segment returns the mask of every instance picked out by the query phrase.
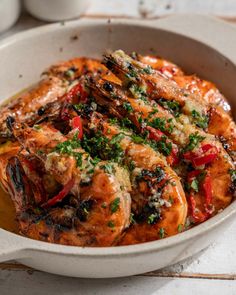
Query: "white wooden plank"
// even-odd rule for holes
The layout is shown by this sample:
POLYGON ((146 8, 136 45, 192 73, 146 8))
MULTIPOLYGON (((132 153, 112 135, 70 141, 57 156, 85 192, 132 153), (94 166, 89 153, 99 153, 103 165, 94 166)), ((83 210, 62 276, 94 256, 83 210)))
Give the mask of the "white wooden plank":
POLYGON ((225 230, 216 242, 208 248, 193 257, 188 259, 183 262, 171 267, 169 267, 162 271, 169 272, 178 272, 197 273, 220 274, 236 274, 236 234, 235 236, 236 228, 236 221, 231 225, 229 229, 225 230))
POLYGON ((236 285, 236 281, 189 279, 156 278, 152 277, 135 277, 116 279, 104 280, 106 279, 99 280, 67 278, 38 272, 30 274, 25 271, 0 271, 0 295, 15 295, 33 295, 45 294, 56 295, 63 294, 70 295, 74 294, 83 295, 109 295, 113 294, 118 295, 167 295, 171 294, 178 295, 178 294, 185 295, 205 295, 214 294, 235 295, 236 285))

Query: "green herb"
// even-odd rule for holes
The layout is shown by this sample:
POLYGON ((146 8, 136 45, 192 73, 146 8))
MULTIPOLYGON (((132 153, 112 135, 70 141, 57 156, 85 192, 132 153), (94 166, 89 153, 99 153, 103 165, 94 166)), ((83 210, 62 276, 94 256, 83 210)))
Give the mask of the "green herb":
POLYGON ((133 109, 130 103, 128 102, 124 102, 123 104, 123 108, 129 113, 130 113, 134 110, 133 109))
POLYGON ((124 134, 123 133, 119 133, 119 134, 114 135, 110 141, 110 145, 111 143, 112 145, 118 143, 124 138, 124 134))
POLYGON ((175 117, 179 117, 180 113, 180 104, 178 102, 174 101, 168 101, 164 99, 161 99, 157 102, 166 109, 170 111, 175 117))
POLYGON ((134 143, 142 144, 140 143, 145 143, 145 139, 142 137, 138 135, 134 134, 133 135, 132 133, 131 138, 134 143))
POLYGON ((148 216, 148 218, 147 223, 151 225, 155 224, 158 220, 159 218, 159 214, 158 213, 154 213, 148 216))
POLYGON ((35 126, 34 124, 33 128, 36 130, 40 130, 42 127, 41 126, 36 124, 35 126))
POLYGON ((75 74, 73 70, 71 69, 67 70, 64 74, 66 77, 70 78, 74 78, 74 74, 75 74))
POLYGON ((150 146, 154 149, 161 152, 162 153, 166 156, 170 155, 172 151, 172 143, 167 141, 167 137, 166 136, 162 136, 162 139, 158 141, 153 140, 151 141, 150 142, 150 146))
POLYGON ((121 128, 124 128, 122 129, 126 128, 131 129, 129 128, 134 129, 135 129, 135 125, 131 122, 131 120, 125 117, 126 118, 122 118, 120 121, 120 124, 121 128))
POLYGON ((107 224, 108 226, 109 227, 113 229, 114 229, 115 225, 114 221, 110 220, 110 222, 109 220, 107 224))
POLYGON ((197 133, 191 134, 189 136, 189 144, 185 147, 184 152, 190 151, 194 149, 197 145, 205 139, 206 138, 200 135, 196 132, 197 133))
POLYGON ((196 192, 200 191, 199 190, 199 183, 197 179, 195 179, 197 178, 193 179, 190 185, 191 188, 196 192))
POLYGON ((165 118, 161 118, 157 117, 158 118, 155 118, 147 124, 150 126, 159 130, 163 132, 167 132, 172 133, 174 127, 172 123, 172 119, 168 119, 167 122, 165 118), (168 122, 169 124, 166 123, 168 122))
POLYGON ((177 229, 180 234, 183 230, 183 224, 179 224, 177 229))
POLYGON ((131 173, 135 168, 136 166, 135 167, 135 162, 134 161, 130 161, 128 164, 128 168, 131 173))
POLYGON ((145 102, 149 101, 147 99, 147 95, 145 90, 144 87, 140 86, 136 84, 132 84, 129 89, 132 94, 135 98, 143 100, 145 102))
POLYGON ((82 165, 82 159, 83 153, 74 151, 82 146, 81 145, 80 140, 78 140, 78 133, 76 133, 72 139, 68 140, 58 144, 55 148, 54 150, 62 154, 67 154, 74 157, 76 160, 77 166, 81 167, 82 165))
POLYGON ((118 124, 118 122, 117 118, 111 118, 107 121, 111 124, 114 125, 118 124))
POLYGON ((89 139, 85 134, 81 143, 81 144, 84 150, 90 154, 93 158, 96 157, 103 160, 111 160, 115 162, 121 163, 123 160, 124 156, 124 152, 121 147, 119 143, 119 141, 123 138, 123 134, 116 135, 110 140, 104 136, 99 132, 89 139))
POLYGON ((135 224, 136 222, 134 218, 134 214, 132 213, 130 213, 130 222, 131 224, 135 224))
POLYGON ((150 74, 154 71, 153 70, 150 65, 147 65, 146 67, 141 70, 141 72, 145 73, 146 74, 150 74))
POLYGON ((107 208, 107 203, 105 202, 103 202, 101 206, 103 209, 107 208))
POLYGON ((110 208, 111 212, 114 213, 119 209, 120 202, 120 198, 118 196, 117 199, 116 197, 112 203, 111 201, 110 208))
POLYGON ((99 167, 105 171, 105 172, 109 174, 113 174, 114 172, 114 166, 111 164, 107 164, 109 163, 102 165, 99 167))
POLYGON ((158 109, 156 108, 154 108, 153 111, 149 112, 148 117, 148 119, 151 119, 154 114, 158 113, 158 109))
POLYGON ((161 227, 159 230, 159 236, 161 239, 165 237, 165 232, 164 228, 161 227))
POLYGON ((236 170, 231 169, 230 168, 229 173, 231 177, 231 181, 233 182, 236 181, 236 170))
POLYGON ((198 112, 195 110, 193 110, 192 113, 191 113, 194 120, 194 123, 199 127, 203 129, 206 129, 208 126, 208 116, 204 115, 202 115, 198 112))

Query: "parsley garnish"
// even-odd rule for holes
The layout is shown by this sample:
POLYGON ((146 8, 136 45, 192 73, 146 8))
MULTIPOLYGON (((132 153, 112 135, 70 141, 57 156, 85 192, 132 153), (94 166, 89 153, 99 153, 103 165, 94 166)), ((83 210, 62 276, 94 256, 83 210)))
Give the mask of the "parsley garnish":
POLYGON ((178 117, 180 114, 180 104, 178 102, 174 101, 168 101, 164 99, 161 98, 158 102, 162 107, 168 110, 176 117, 178 117))
POLYGON ((148 216, 148 218, 147 223, 151 225, 156 223, 157 222, 159 218, 159 214, 158 213, 154 213, 148 216))
POLYGON ((110 174, 114 173, 114 166, 111 164, 107 164, 109 163, 102 165, 99 167, 104 170, 106 173, 110 174))
POLYGON ((73 137, 72 139, 62 142, 58 144, 57 145, 54 150, 62 154, 67 154, 74 157, 76 160, 76 162, 77 166, 81 167, 82 165, 82 159, 83 153, 79 152, 76 152, 75 150, 81 147, 80 141, 78 139, 78 133, 76 133, 73 137))
POLYGON ((130 103, 128 102, 124 102, 123 104, 123 108, 129 113, 130 113, 134 110, 133 109, 130 103))
POLYGON ((171 133, 172 132, 174 127, 172 123, 172 119, 168 119, 167 122, 165 118, 161 118, 157 117, 158 118, 155 118, 147 124, 150 125, 152 127, 157 129, 163 132, 167 132, 171 133), (166 123, 168 122, 169 124, 166 123))
POLYGON ((177 229, 179 233, 183 231, 183 224, 179 224, 177 229))
POLYGON ((208 116, 204 115, 202 115, 198 112, 195 110, 193 110, 192 113, 191 113, 194 120, 194 123, 199 127, 203 129, 206 129, 208 126, 208 116))
POLYGON ((206 138, 200 135, 196 132, 197 133, 191 134, 189 136, 189 144, 185 147, 184 152, 190 151, 194 149, 197 145, 205 139, 206 138))
POLYGON ((164 228, 161 227, 159 230, 159 236, 161 239, 165 237, 165 232, 164 228))
POLYGON ((109 227, 113 229, 114 229, 115 225, 115 224, 111 219, 110 222, 109 220, 107 224, 108 226, 109 227))
POLYGON ((120 198, 118 197, 114 199, 115 200, 111 202, 110 205, 110 209, 112 213, 115 213, 119 208, 120 202, 120 198))
POLYGON ((96 133, 93 137, 89 138, 85 135, 84 136, 82 141, 81 144, 85 151, 89 153, 92 157, 96 157, 103 160, 111 160, 119 163, 123 161, 124 156, 124 152, 121 147, 119 143, 119 141, 125 136, 121 133, 116 135, 110 140, 104 136, 100 133, 96 133))

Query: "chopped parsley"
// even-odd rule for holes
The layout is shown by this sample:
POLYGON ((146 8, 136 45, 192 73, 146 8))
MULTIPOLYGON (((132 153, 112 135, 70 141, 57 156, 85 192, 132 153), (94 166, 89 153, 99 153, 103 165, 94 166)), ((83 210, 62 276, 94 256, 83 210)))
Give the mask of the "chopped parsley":
POLYGON ((155 150, 159 151, 165 155, 165 156, 169 156, 171 154, 172 150, 172 143, 167 141, 167 137, 166 136, 162 136, 161 140, 157 141, 153 140, 150 141, 150 146, 155 150))
POLYGON ((177 229, 180 234, 183 230, 183 224, 179 224, 177 229))
POLYGON ((198 112, 195 110, 194 109, 191 113, 192 115, 193 120, 194 118, 194 122, 196 125, 197 126, 203 129, 206 129, 208 126, 208 120, 209 120, 208 116, 204 115, 202 115, 198 112))
POLYGON ((134 218, 134 214, 132 213, 130 213, 130 222, 131 224, 135 224, 136 222, 134 218))
POLYGON ((144 86, 140 86, 136 84, 132 84, 129 89, 131 93, 135 98, 143 100, 145 102, 149 101, 147 100, 147 96, 144 86))
POLYGON ((197 145, 205 139, 206 138, 200 135, 196 132, 197 133, 191 134, 189 136, 189 142, 187 146, 185 147, 184 152, 190 151, 194 149, 197 145))
POLYGON ((111 202, 110 205, 110 209, 112 213, 115 213, 119 208, 120 202, 120 198, 118 197, 114 199, 115 200, 111 202))
POLYGON ((138 135, 134 134, 133 135, 132 133, 131 138, 134 143, 142 144, 140 143, 145 143, 146 141, 144 138, 138 135))
POLYGON ((170 111, 175 117, 179 117, 180 113, 180 105, 179 103, 175 101, 171 101, 167 100, 161 98, 158 102, 162 107, 170 111))
POLYGON ((67 154, 74 157, 76 159, 76 163, 78 167, 81 167, 82 165, 82 159, 83 153, 75 151, 77 149, 81 147, 80 139, 79 141, 78 138, 78 133, 76 133, 73 137, 73 138, 66 141, 62 142, 58 144, 57 145, 54 150, 62 154, 67 154))
POLYGON ((110 220, 110 222, 109 220, 107 224, 108 226, 109 227, 113 229, 114 229, 115 225, 114 221, 110 220))
POLYGON ((148 125, 161 131, 164 132, 172 133, 174 127, 172 121, 172 119, 171 118, 167 120, 164 118, 156 117, 158 118, 155 118, 151 121, 148 122, 148 125))
POLYGON ((111 164, 107 163, 107 164, 102 165, 101 164, 100 169, 103 169, 106 173, 110 174, 114 173, 114 166, 111 164))
POLYGON ((124 156, 124 152, 121 147, 119 143, 121 139, 125 136, 121 133, 114 136, 111 140, 106 137, 99 132, 90 138, 88 138, 85 134, 81 143, 81 144, 85 151, 89 153, 93 158, 96 157, 103 160, 111 160, 115 162, 121 163, 123 160, 124 156))
POLYGON ((161 227, 159 230, 159 235, 160 239, 164 238, 165 236, 165 232, 164 228, 161 227))
POLYGON ((158 213, 154 213, 148 216, 148 218, 147 223, 151 225, 156 224, 159 219, 159 214, 158 213))
POLYGON ((130 103, 128 102, 124 102, 123 104, 123 108, 129 113, 130 113, 134 110, 133 109, 130 103))
POLYGON ((196 192, 200 191, 199 190, 199 183, 197 179, 195 179, 197 178, 193 179, 190 185, 191 188, 196 192))

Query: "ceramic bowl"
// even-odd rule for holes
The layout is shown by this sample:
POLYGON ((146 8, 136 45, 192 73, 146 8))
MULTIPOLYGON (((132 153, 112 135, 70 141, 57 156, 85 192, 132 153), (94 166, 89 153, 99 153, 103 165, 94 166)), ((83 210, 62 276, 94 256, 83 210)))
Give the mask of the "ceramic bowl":
MULTIPOLYGON (((108 50, 122 49, 128 52, 136 51, 145 54, 158 54, 178 64, 186 71, 190 73, 196 73, 200 76, 216 83, 220 89, 230 101, 233 111, 236 110, 236 102, 235 98, 236 88, 235 78, 236 74, 236 30, 229 25, 211 18, 185 15, 171 17, 156 21, 108 21, 87 20, 49 25, 21 33, 3 41, 0 46, 0 99, 3 100, 38 80, 42 71, 51 64, 77 56, 101 57, 104 52, 108 50)), ((46 243, 25 238, 1 229, 0 234, 0 261, 15 259, 24 264, 43 271, 70 276, 92 278, 118 277, 132 275, 147 272, 173 264, 194 254, 207 246, 221 236, 221 232, 229 225, 235 216, 236 208, 236 201, 216 216, 190 230, 162 240, 137 245, 107 248, 87 248, 66 246, 46 243)))

